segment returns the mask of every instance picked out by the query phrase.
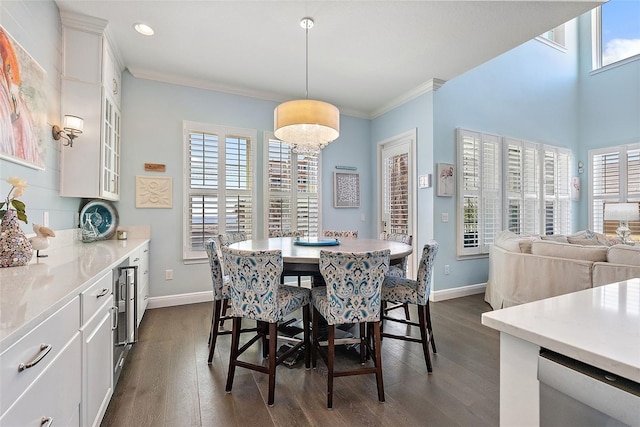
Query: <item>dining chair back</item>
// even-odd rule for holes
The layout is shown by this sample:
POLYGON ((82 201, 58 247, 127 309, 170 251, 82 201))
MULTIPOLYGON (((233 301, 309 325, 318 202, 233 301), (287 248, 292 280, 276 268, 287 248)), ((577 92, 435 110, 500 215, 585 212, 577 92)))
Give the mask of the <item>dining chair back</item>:
POLYGON ((425 360, 428 372, 432 372, 432 365, 429 350, 430 343, 434 353, 437 352, 434 338, 429 306, 429 298, 434 262, 439 246, 436 241, 431 241, 424 245, 416 280, 405 278, 387 276, 383 284, 382 295, 383 313, 385 312, 386 304, 390 302, 414 304, 417 306, 419 319, 418 323, 392 317, 385 313, 382 321, 392 321, 419 327, 421 339, 405 335, 387 333, 383 331, 382 336, 392 338, 422 343, 425 360))
POLYGON ((223 261, 229 280, 233 321, 232 344, 226 388, 227 392, 231 392, 236 366, 268 374, 269 378, 268 404, 273 406, 276 374, 276 366, 303 347, 305 348, 305 364, 309 368, 309 313, 310 291, 304 288, 280 285, 280 276, 283 270, 282 250, 248 251, 232 249, 223 245, 221 249, 223 261), (279 356, 276 352, 277 344, 277 323, 298 309, 302 309, 304 338, 279 356), (267 333, 269 349, 268 354, 269 361, 267 369, 261 364, 253 364, 238 359, 253 343, 262 338, 264 344, 267 333), (239 349, 241 323, 243 318, 256 320, 263 325, 268 325, 268 333, 265 327, 259 328, 256 335, 239 349))
POLYGON ((384 393, 380 344, 380 328, 381 288, 389 266, 390 250, 385 250, 362 253, 344 252, 336 252, 320 250, 319 269, 327 286, 312 289, 313 315, 313 327, 312 366, 316 366, 317 354, 320 354, 328 368, 327 391, 327 407, 332 408, 333 384, 334 377, 367 374, 376 374, 379 401, 384 402, 384 393), (361 363, 364 364, 366 352, 371 355, 374 366, 338 372, 334 370, 335 348, 335 325, 360 323, 360 337, 361 363), (327 351, 321 349, 319 333, 319 317, 326 319, 328 326, 327 351), (371 345, 365 334, 365 326, 369 326, 370 333, 373 337, 373 345, 371 345))
MULTIPOLYGON (((209 262, 213 288, 213 309, 211 325, 208 343, 209 347, 208 364, 212 363, 218 336, 230 334, 231 330, 224 330, 224 322, 232 318, 226 315, 229 303, 230 296, 229 289, 229 280, 227 276, 223 275, 220 254, 220 236, 214 236, 205 243, 205 248, 209 262)), ((256 331, 256 328, 243 329, 241 332, 249 332, 256 331)))
POLYGON ((302 237, 304 236, 304 232, 299 230, 270 230, 269 233, 269 237, 273 238, 284 237, 302 237))
POLYGON ((358 230, 324 230, 323 232, 323 236, 326 237, 332 237, 353 238, 357 238, 358 236, 358 230))

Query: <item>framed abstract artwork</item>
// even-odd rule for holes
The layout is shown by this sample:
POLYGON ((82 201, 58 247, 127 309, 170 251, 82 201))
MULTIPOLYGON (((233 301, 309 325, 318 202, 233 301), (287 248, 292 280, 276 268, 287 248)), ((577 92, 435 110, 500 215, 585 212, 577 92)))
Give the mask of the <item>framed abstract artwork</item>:
POLYGON ((47 130, 47 107, 45 71, 0 25, 0 56, 2 63, 0 70, 0 158, 36 169, 45 170, 46 143, 45 138, 47 130))
POLYGON ((334 208, 355 208, 360 207, 360 186, 359 173, 355 172, 334 172, 334 208))
POLYGON ((437 163, 437 196, 449 197, 453 197, 455 194, 455 172, 453 164, 445 163, 437 163))

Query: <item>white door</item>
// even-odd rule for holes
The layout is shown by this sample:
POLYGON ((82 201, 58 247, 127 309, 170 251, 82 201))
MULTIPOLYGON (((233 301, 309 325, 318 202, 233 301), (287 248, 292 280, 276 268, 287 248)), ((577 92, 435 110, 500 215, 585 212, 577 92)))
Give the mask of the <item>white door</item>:
POLYGON ((415 252, 417 236, 415 234, 415 185, 414 178, 415 161, 414 157, 415 149, 415 130, 381 142, 378 150, 379 166, 378 183, 380 206, 379 219, 379 233, 398 233, 412 235, 414 251, 409 259, 409 278, 415 278, 416 256, 415 252))

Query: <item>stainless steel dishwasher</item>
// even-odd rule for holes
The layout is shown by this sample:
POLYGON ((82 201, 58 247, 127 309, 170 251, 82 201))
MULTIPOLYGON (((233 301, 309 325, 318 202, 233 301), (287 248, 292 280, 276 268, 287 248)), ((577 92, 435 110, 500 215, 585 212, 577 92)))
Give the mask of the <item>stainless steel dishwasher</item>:
POLYGON ((540 384, 540 426, 546 426, 640 426, 640 383, 635 382, 568 357, 548 350, 542 350, 538 359, 538 377, 540 384))

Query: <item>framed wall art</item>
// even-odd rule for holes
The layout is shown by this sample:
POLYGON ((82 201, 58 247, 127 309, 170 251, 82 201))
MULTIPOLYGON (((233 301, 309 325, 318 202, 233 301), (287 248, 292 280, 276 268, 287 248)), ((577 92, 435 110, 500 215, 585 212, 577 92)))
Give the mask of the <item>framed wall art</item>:
POLYGON ((135 196, 136 208, 172 208, 172 177, 140 176, 136 176, 136 192, 135 196))
POLYGON ((455 194, 455 172, 454 165, 447 163, 437 163, 437 196, 448 197, 453 197, 455 194))
POLYGON ((334 208, 355 208, 360 207, 360 186, 359 173, 355 172, 334 172, 334 208))
POLYGON ((43 68, 0 26, 0 56, 2 63, 0 70, 0 158, 36 169, 45 170, 45 165, 47 120, 46 74, 43 68))

